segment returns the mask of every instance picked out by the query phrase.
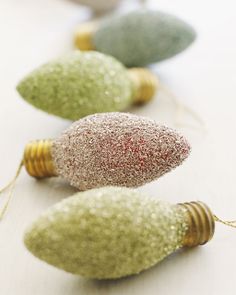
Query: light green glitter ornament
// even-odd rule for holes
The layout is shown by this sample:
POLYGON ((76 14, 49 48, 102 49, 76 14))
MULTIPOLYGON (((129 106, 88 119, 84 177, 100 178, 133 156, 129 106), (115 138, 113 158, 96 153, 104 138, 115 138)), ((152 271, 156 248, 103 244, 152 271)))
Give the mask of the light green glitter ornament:
POLYGON ((196 38, 196 34, 193 28, 180 19, 172 15, 157 11, 142 9, 123 15, 110 17, 100 23, 87 23, 78 26, 75 36, 75 45, 82 50, 96 50, 113 56, 127 66, 132 67, 143 66, 161 61, 169 58, 185 50, 196 38))
POLYGON ((35 222, 31 226, 25 234, 25 245, 34 255, 52 265, 69 272, 91 278, 105 279, 116 278, 138 273, 154 265, 173 252, 183 246, 194 246, 206 243, 214 234, 214 218, 207 206, 200 202, 172 205, 146 196, 133 189, 113 187, 105 187, 75 194, 75 195, 55 205, 48 210, 35 222))
POLYGON ((25 100, 34 106, 44 111, 67 119, 76 120, 90 114, 105 112, 121 111, 129 108, 132 104, 147 101, 153 97, 157 86, 157 79, 150 71, 143 69, 134 69, 126 70, 122 64, 113 58, 97 52, 82 52, 76 51, 48 63, 38 68, 22 80, 17 87, 18 91, 25 100))

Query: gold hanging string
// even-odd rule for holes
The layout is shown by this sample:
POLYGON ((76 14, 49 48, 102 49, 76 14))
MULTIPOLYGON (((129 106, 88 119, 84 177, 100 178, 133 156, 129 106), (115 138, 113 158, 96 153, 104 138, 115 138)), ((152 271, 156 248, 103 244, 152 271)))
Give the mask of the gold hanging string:
POLYGON ((3 207, 0 211, 0 221, 3 218, 6 212, 13 195, 15 185, 16 181, 17 180, 19 176, 23 166, 24 166, 24 161, 22 160, 19 165, 15 175, 14 177, 6 186, 1 189, 0 190, 0 194, 1 194, 9 189, 10 190, 8 195, 7 200, 3 207))
POLYGON ((186 113, 190 115, 200 126, 204 132, 205 133, 206 132, 206 128, 205 123, 203 120, 194 110, 187 106, 181 103, 176 96, 176 95, 165 86, 162 84, 160 84, 160 89, 162 89, 162 91, 166 93, 169 98, 174 104, 176 109, 175 114, 175 120, 174 124, 177 126, 187 126, 193 129, 197 129, 195 128, 197 127, 190 124, 183 123, 181 119, 183 114, 186 113))
POLYGON ((235 228, 236 228, 236 220, 232 221, 226 221, 222 220, 215 215, 214 216, 214 220, 217 222, 219 222, 227 226, 229 226, 235 228))
POLYGON ((0 190, 0 194, 1 194, 7 190, 14 184, 18 177, 24 164, 23 161, 24 160, 22 160, 19 165, 15 175, 13 179, 4 187, 1 189, 0 190))

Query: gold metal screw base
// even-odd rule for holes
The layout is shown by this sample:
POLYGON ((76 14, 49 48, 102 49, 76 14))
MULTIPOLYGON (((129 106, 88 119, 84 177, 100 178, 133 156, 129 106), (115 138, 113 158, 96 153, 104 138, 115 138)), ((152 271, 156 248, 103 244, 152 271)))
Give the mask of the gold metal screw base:
POLYGON ((191 203, 187 203, 179 204, 179 205, 185 208, 188 220, 188 230, 183 243, 183 246, 190 247, 192 247, 205 244, 206 243, 211 240, 214 234, 215 226, 215 221, 214 216, 208 206, 201 202, 189 202, 191 203))
POLYGON ((25 148, 24 154, 23 163, 29 175, 38 178, 44 178, 48 177, 57 176, 54 165, 51 150, 52 152, 52 140, 36 140, 38 141, 33 141, 27 144, 25 148))
POLYGON ((157 77, 148 70, 143 68, 133 68, 128 70, 130 77, 133 82, 134 86, 134 103, 136 104, 140 104, 145 103, 151 100, 155 94, 157 90, 159 85, 159 81, 157 77))
POLYGON ((97 25, 96 22, 90 22, 83 24, 79 25, 75 33, 74 41, 75 47, 81 50, 82 51, 86 51, 95 50, 95 48, 92 41, 93 34, 95 33, 97 25))

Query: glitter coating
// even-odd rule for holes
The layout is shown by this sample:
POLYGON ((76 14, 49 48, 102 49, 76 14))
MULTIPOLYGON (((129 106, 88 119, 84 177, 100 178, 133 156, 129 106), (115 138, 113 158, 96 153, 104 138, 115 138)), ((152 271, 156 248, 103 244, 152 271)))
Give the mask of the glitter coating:
POLYGON ((174 16, 157 11, 139 10, 123 15, 109 18, 103 22, 101 24, 93 37, 93 42, 97 50, 115 57, 127 66, 143 66, 164 60, 173 56, 181 52, 189 46, 196 39, 196 34, 191 26, 174 16))
POLYGON ((25 245, 34 255, 50 264, 69 272, 91 278, 106 279, 117 278, 138 273, 152 266, 182 246, 182 242, 187 231, 187 224, 185 211, 181 206, 173 205, 146 196, 132 189, 124 188, 106 187, 76 194, 52 207, 37 220, 27 231, 25 237, 25 245))
POLYGON ((186 139, 175 131, 167 127, 159 125, 154 121, 150 119, 126 113, 106 113, 92 115, 82 119, 72 124, 70 128, 63 133, 58 139, 54 140, 52 152, 55 166, 57 173, 70 182, 74 186, 82 190, 111 185, 131 187, 137 187, 154 180, 181 164, 188 156, 190 151, 190 147, 186 139))
POLYGON ((113 58, 96 52, 83 52, 75 51, 60 58, 50 62, 38 68, 21 81, 17 87, 18 91, 25 100, 34 106, 47 112, 67 119, 76 120, 90 114, 103 112, 120 111, 129 107, 132 103, 133 91, 133 85, 126 70, 121 63, 117 61, 113 58))

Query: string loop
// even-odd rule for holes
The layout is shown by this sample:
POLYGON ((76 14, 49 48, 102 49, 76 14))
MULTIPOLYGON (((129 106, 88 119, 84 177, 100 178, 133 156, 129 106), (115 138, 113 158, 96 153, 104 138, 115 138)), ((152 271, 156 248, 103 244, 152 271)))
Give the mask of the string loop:
POLYGON ((19 165, 15 175, 13 178, 6 186, 1 189, 0 190, 0 194, 4 193, 5 191, 9 190, 9 194, 8 194, 6 202, 3 207, 0 211, 0 220, 2 220, 8 208, 13 195, 13 193, 16 181, 17 180, 19 176, 23 166, 24 166, 24 161, 22 160, 19 165))
POLYGON ((182 121, 182 118, 184 114, 185 113, 191 116, 195 122, 199 123, 198 124, 201 128, 204 133, 206 133, 206 126, 204 120, 191 108, 187 106, 180 102, 176 95, 167 87, 162 84, 160 84, 160 88, 163 92, 167 94, 168 97, 174 105, 175 107, 175 120, 174 124, 179 127, 189 127, 192 129, 196 129, 196 126, 192 125, 193 124, 188 124, 182 121))
POLYGON ((230 227, 236 228, 236 220, 230 221, 225 221, 219 218, 215 215, 214 214, 214 219, 215 221, 223 224, 230 227))

